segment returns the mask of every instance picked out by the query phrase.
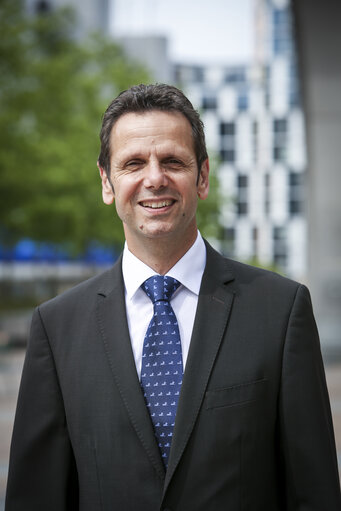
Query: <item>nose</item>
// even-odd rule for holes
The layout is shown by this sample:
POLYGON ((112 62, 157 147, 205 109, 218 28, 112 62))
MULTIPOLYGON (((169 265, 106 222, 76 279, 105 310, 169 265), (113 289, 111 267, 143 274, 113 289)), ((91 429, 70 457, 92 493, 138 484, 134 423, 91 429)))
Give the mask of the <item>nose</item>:
POLYGON ((168 181, 166 173, 160 162, 155 160, 149 162, 149 164, 145 167, 144 172, 144 187, 149 188, 159 189, 167 186, 168 181))

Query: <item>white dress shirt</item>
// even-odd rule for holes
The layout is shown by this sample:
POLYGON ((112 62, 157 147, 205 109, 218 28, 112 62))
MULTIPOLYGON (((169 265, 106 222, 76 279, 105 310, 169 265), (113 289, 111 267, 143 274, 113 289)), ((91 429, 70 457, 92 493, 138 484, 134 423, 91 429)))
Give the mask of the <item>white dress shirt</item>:
MULTIPOLYGON (((166 274, 178 280, 181 284, 172 297, 171 304, 177 318, 179 327, 182 348, 183 366, 184 371, 186 364, 196 311, 200 286, 206 262, 206 248, 199 231, 196 240, 192 246, 185 254, 166 274)), ((153 303, 140 286, 146 280, 156 272, 131 253, 125 243, 123 254, 122 268, 125 290, 125 297, 128 325, 137 372, 140 379, 144 337, 153 314, 153 303)))

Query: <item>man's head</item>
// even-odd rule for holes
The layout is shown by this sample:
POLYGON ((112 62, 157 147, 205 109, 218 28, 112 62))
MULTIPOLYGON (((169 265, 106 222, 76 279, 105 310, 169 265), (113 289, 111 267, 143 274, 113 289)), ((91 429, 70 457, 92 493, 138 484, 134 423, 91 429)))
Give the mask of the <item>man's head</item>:
POLYGON ((146 85, 142 84, 133 87, 119 94, 109 105, 103 117, 103 121, 100 135, 101 145, 101 149, 98 161, 100 167, 110 176, 110 162, 111 154, 110 137, 113 126, 121 116, 130 113, 141 113, 153 111, 178 112, 184 115, 191 125, 194 148, 199 173, 203 162, 208 158, 207 154, 203 124, 198 113, 193 107, 191 103, 181 91, 175 87, 166 84, 146 85))
POLYGON ((194 242, 197 236, 196 213, 198 197, 205 200, 209 189, 209 166, 205 145, 203 126, 197 113, 184 95, 175 88, 165 85, 146 86, 141 85, 124 92, 113 101, 105 113, 101 132, 102 150, 98 164, 102 181, 102 196, 106 204, 115 203, 117 213, 122 221, 126 239, 129 249, 142 260, 143 247, 148 247, 148 258, 163 246, 167 248, 167 262, 172 251, 174 261, 178 260, 194 242))

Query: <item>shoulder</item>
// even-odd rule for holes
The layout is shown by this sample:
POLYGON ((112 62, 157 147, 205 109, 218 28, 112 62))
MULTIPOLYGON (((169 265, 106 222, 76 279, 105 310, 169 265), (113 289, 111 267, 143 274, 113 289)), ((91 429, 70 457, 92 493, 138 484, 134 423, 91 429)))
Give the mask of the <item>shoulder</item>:
POLYGON ((210 274, 221 275, 225 276, 229 281, 233 281, 233 286, 235 290, 247 289, 249 293, 253 288, 259 293, 282 293, 294 296, 301 287, 304 288, 300 283, 272 271, 267 270, 224 257, 215 250, 206 242, 207 256, 206 268, 205 271, 210 274))
POLYGON ((86 309, 86 307, 91 307, 97 298, 98 294, 102 294, 105 296, 116 289, 123 289, 123 281, 121 267, 121 257, 113 267, 89 279, 80 283, 57 296, 41 304, 38 308, 41 314, 48 314, 51 312, 55 313, 59 311, 81 309, 86 309))

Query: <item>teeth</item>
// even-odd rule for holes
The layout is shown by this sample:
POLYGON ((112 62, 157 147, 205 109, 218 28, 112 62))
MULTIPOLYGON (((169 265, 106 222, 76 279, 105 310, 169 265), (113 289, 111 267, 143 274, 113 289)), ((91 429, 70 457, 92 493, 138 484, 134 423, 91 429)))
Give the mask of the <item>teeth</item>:
POLYGON ((169 206, 173 203, 172 202, 171 200, 164 200, 166 201, 154 202, 142 202, 142 206, 147 207, 153 208, 154 209, 169 206))

